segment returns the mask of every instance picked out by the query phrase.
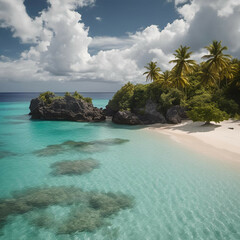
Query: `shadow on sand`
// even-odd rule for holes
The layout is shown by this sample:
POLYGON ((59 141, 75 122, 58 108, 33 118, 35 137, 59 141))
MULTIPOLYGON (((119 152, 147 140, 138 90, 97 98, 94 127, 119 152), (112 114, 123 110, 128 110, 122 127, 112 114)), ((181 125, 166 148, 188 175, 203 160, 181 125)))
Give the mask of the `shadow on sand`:
POLYGON ((222 126, 221 125, 211 124, 213 123, 207 124, 201 123, 197 122, 199 123, 190 123, 183 125, 171 127, 166 127, 166 129, 176 130, 180 130, 188 133, 203 132, 208 132, 213 131, 217 128, 222 126))

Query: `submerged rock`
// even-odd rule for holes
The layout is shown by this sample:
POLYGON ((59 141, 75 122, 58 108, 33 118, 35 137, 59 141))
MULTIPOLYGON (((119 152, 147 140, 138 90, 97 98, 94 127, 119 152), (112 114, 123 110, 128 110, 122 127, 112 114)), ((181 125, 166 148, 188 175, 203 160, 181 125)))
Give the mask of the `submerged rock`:
POLYGON ((55 144, 57 145, 48 145, 46 148, 34 151, 34 155, 35 154, 40 157, 54 156, 60 154, 64 152, 64 150, 63 145, 59 144, 60 145, 55 144))
POLYGON ((0 151, 0 159, 13 156, 16 156, 18 154, 8 151, 0 151))
POLYGON ((129 208, 132 204, 133 203, 131 198, 126 198, 126 195, 122 194, 118 194, 118 195, 112 193, 109 193, 105 194, 96 194, 91 196, 89 202, 91 207, 96 210, 99 210, 102 216, 106 217, 111 215, 117 212, 121 209, 129 208))
POLYGON ((130 141, 126 139, 114 138, 113 139, 109 139, 92 141, 87 142, 81 141, 77 142, 73 141, 66 141, 60 144, 50 145, 43 149, 37 150, 33 152, 38 156, 42 157, 51 156, 57 155, 65 152, 66 150, 71 151, 78 151, 90 153, 100 151, 104 149, 108 146, 119 144, 120 144, 130 141))
POLYGON ((186 119, 187 117, 185 110, 186 109, 178 105, 177 105, 175 106, 174 106, 167 110, 166 117, 168 122, 175 124, 180 123, 181 123, 182 119, 186 119))
POLYGON ((106 224, 105 219, 106 218, 118 212, 123 209, 133 207, 133 198, 123 194, 88 192, 84 192, 80 189, 75 187, 57 186, 59 187, 53 187, 35 188, 24 190, 20 192, 14 193, 12 198, 4 199, 0 199, 0 225, 3 226, 6 222, 8 216, 24 214, 24 216, 28 217, 31 223, 35 226, 53 230, 60 234, 73 234, 71 233, 86 231, 91 232, 106 224), (63 208, 69 207, 69 210, 64 217, 60 220, 54 216, 54 212, 47 212, 50 206, 60 206, 63 208))
POLYGON ((31 224, 35 226, 40 228, 44 228, 48 229, 52 227, 52 226, 56 224, 55 220, 55 216, 51 213, 45 212, 47 211, 40 210, 34 211, 30 212, 30 213, 27 217, 31 224))
POLYGON ((13 193, 13 197, 8 199, 0 199, 0 223, 3 224, 6 220, 8 216, 15 214, 23 214, 27 212, 31 211, 36 208, 44 208, 56 204, 73 204, 79 201, 84 195, 81 189, 70 187, 49 187, 47 188, 32 188, 18 192, 13 193))
POLYGON ((95 107, 89 102, 85 101, 82 99, 77 99, 71 96, 64 96, 66 97, 55 98, 49 103, 44 102, 41 98, 36 98, 31 100, 30 107, 30 114, 32 119, 51 120, 58 120, 79 121, 85 121, 89 122, 94 121, 105 121, 105 116, 102 110, 95 107))
POLYGON ((83 160, 67 161, 57 162, 51 165, 51 168, 53 168, 52 174, 56 176, 59 175, 81 175, 85 173, 88 173, 99 167, 99 163, 95 160, 90 158, 90 159, 83 160))
POLYGON ((71 234, 77 232, 84 232, 84 231, 88 232, 92 232, 105 224, 104 218, 102 217, 101 216, 99 211, 96 211, 92 209, 87 208, 83 210, 79 209, 74 209, 74 210, 70 212, 68 219, 64 221, 63 222, 59 227, 57 230, 58 235, 59 234, 71 234))

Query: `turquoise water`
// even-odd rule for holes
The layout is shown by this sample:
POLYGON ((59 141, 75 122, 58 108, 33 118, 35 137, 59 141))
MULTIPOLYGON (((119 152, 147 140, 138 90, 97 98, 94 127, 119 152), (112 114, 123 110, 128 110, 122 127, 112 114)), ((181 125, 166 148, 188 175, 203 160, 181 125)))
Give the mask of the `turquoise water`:
MULTIPOLYGON (((0 240, 56 240, 88 240, 117 239, 121 240, 198 239, 227 239, 225 240, 240 239, 240 169, 238 164, 231 164, 202 156, 182 147, 165 136, 148 131, 142 128, 115 125, 109 122, 103 123, 86 123, 39 121, 30 121, 27 115, 29 103, 25 102, 0 103, 0 198, 10 198, 13 191, 20 191, 29 187, 50 186, 74 186, 79 187, 85 191, 110 192, 115 193, 119 192, 135 197, 133 208, 123 210, 107 219, 110 225, 101 227, 92 233, 84 232, 67 235, 57 235, 54 229, 38 228, 30 223, 26 214, 9 216, 0 233, 0 240), (52 144, 60 144, 68 140, 89 142, 98 140, 115 139, 113 138, 129 139, 127 143, 112 145, 104 144, 96 149, 85 151, 74 151, 70 150, 60 154, 45 157, 36 155, 34 151, 40 150, 52 144), (52 176, 50 165, 58 161, 86 159, 87 158, 97 159, 101 166, 89 173, 79 176, 52 176)), ((58 206, 53 206, 49 208, 56 217, 61 219, 64 209, 58 206)), ((94 100, 96 106, 103 107, 107 104, 107 100, 94 100)))

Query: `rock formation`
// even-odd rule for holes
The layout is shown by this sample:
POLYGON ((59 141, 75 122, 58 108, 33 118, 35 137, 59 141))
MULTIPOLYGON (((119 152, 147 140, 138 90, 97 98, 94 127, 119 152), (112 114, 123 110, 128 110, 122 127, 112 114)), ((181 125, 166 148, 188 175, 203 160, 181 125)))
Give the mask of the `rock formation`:
POLYGON ((77 99, 71 96, 66 96, 64 97, 59 97, 53 98, 51 102, 49 103, 44 102, 40 97, 31 100, 30 109, 30 114, 32 119, 53 120, 57 120, 78 121, 85 121, 89 122, 94 121, 105 121, 105 116, 102 110, 95 107, 90 103, 81 99, 77 99))
POLYGON ((133 112, 129 111, 119 111, 115 113, 107 106, 107 112, 105 109, 105 113, 111 113, 113 122, 118 124, 137 125, 144 124, 165 123, 170 123, 174 124, 181 123, 182 119, 187 119, 187 116, 184 108, 178 105, 173 106, 168 109, 165 115, 158 109, 158 105, 149 99, 146 103, 145 107, 140 109, 134 109, 134 111, 133 112))
POLYGON ((142 124, 142 123, 139 118, 135 114, 130 112, 131 111, 119 111, 115 114, 114 115, 112 119, 113 122, 119 124, 136 125, 142 124))
POLYGON ((184 108, 178 105, 177 105, 175 106, 174 106, 168 109, 166 114, 166 118, 169 123, 171 123, 176 124, 181 123, 182 119, 186 119, 187 117, 186 113, 184 108))

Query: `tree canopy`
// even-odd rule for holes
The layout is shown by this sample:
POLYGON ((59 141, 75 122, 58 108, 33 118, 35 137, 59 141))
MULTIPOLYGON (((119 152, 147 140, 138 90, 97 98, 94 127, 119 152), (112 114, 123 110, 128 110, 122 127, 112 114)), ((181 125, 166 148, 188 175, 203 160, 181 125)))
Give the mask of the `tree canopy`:
POLYGON ((143 111, 146 103, 149 99, 158 104, 159 108, 164 112, 170 107, 176 105, 184 106, 188 112, 188 116, 194 121, 204 121, 208 122, 213 121, 218 122, 226 119, 232 117, 240 119, 240 60, 234 59, 229 55, 225 53, 227 47, 222 45, 222 41, 214 41, 204 48, 208 51, 208 54, 202 56, 203 62, 197 63, 191 58, 193 53, 188 46, 180 46, 173 54, 175 58, 169 62, 174 64, 172 69, 161 72, 161 68, 157 66, 157 62, 152 61, 144 67, 148 70, 142 74, 146 75, 146 80, 152 82, 147 84, 139 84, 135 85, 129 82, 125 85, 114 95, 113 99, 109 102, 109 106, 116 111, 120 110, 143 111))

